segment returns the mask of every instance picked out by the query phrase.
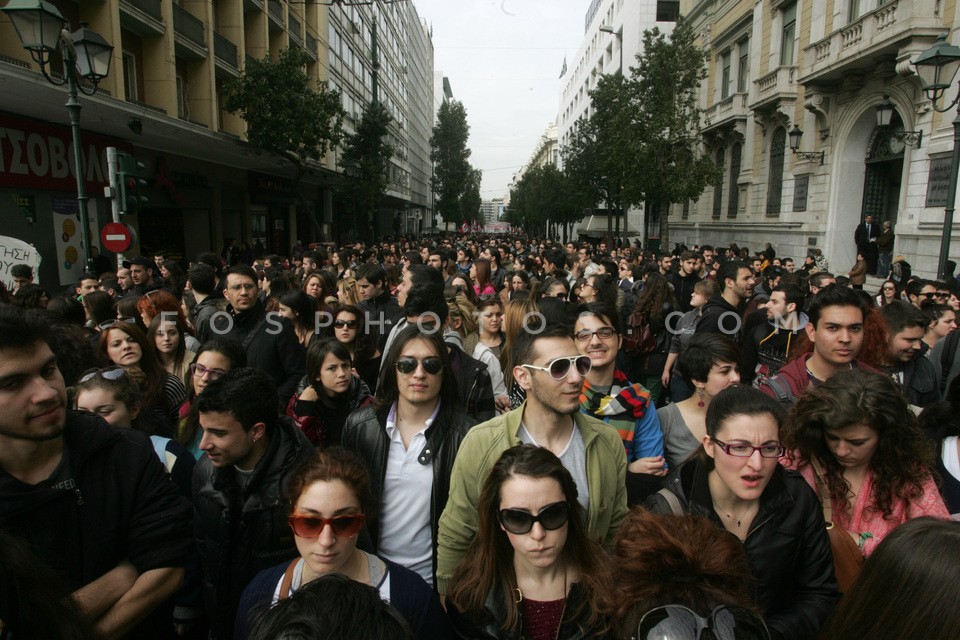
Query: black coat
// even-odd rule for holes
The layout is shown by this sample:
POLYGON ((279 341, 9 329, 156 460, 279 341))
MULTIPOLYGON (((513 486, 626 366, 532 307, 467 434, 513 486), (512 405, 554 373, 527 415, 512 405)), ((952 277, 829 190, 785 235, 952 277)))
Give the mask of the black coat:
MULTIPOLYGON (((448 598, 446 602, 447 614, 454 628, 455 637, 465 640, 521 640, 526 637, 523 633, 522 624, 517 629, 505 631, 501 628, 501 623, 506 617, 506 610, 503 594, 497 591, 489 594, 486 600, 483 615, 477 619, 472 619, 466 614, 458 610, 448 598)), ((582 621, 567 619, 562 623, 556 640, 581 640, 604 637, 596 634, 582 621)), ((567 596, 566 609, 577 607, 582 597, 578 583, 573 583, 567 596)), ((582 613, 590 614, 585 606, 582 613)))
MULTIPOLYGON (((372 509, 367 512, 366 528, 372 540, 371 552, 376 553, 379 541, 380 526, 379 513, 383 492, 390 442, 386 429, 389 408, 366 407, 356 411, 348 417, 342 433, 342 448, 356 452, 366 463, 371 476, 372 509)), ((460 445, 468 430, 477 423, 469 416, 457 411, 451 423, 442 422, 442 413, 426 431, 427 446, 418 455, 419 464, 433 464, 433 480, 431 502, 431 529, 434 542, 433 557, 433 570, 436 574, 436 543, 439 520, 447 501, 453 464, 460 445)))
POLYGON ((195 466, 193 481, 196 543, 204 566, 204 594, 213 632, 217 638, 232 638, 236 608, 244 588, 258 572, 298 555, 292 533, 287 522, 291 507, 283 497, 283 492, 290 476, 303 460, 313 454, 314 448, 290 418, 283 417, 272 431, 268 450, 257 464, 244 489, 240 491, 233 466, 216 469, 205 456, 195 466))
MULTIPOLYGON (((759 510, 743 544, 753 579, 751 590, 754 598, 764 613, 768 626, 786 640, 813 640, 832 612, 840 597, 835 576, 832 553, 820 503, 815 493, 800 474, 777 465, 773 476, 760 498, 759 510)), ((708 482, 708 471, 698 459, 692 459, 671 473, 664 482, 665 488, 675 494, 686 513, 704 516, 723 529, 722 521, 713 508, 708 482)), ((672 514, 668 503, 661 495, 655 494, 646 503, 654 513, 672 514)))
POLYGON ((253 333, 252 338, 246 342, 247 365, 261 370, 271 377, 278 389, 279 401, 279 409, 285 407, 290 398, 295 392, 300 379, 305 375, 306 353, 290 321, 276 313, 268 313, 262 302, 258 301, 254 307, 244 312, 235 313, 231 305, 226 310, 231 316, 232 322, 227 322, 225 315, 214 318, 212 336, 221 335, 242 343, 253 333))
POLYGON ((929 347, 923 346, 922 351, 916 353, 910 361, 904 364, 901 370, 902 376, 902 382, 901 386, 908 399, 909 403, 922 408, 940 400, 940 381, 936 368, 940 363, 935 363, 925 356, 929 347))
POLYGON ((691 298, 695 285, 702 280, 696 273, 684 278, 679 272, 672 272, 667 278, 673 289, 674 293, 674 297, 680 310, 685 313, 692 309, 691 298))
POLYGON ((740 347, 744 337, 744 325, 742 317, 742 309, 733 306, 718 294, 710 299, 702 308, 701 318, 695 329, 695 334, 708 333, 716 333, 725 335, 733 340, 740 347))

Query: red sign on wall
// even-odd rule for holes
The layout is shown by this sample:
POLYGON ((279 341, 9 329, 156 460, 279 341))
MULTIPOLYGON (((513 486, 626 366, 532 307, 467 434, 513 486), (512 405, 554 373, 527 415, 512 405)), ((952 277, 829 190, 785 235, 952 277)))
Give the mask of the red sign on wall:
MULTIPOLYGON (((0 186, 10 186, 74 192, 76 188, 72 135, 70 128, 0 112, 0 186)), ((112 145, 123 151, 132 151, 133 147, 127 142, 93 133, 81 131, 81 139, 87 191, 91 194, 99 193, 108 182, 106 148, 112 145)), ((64 109, 65 120, 68 115, 64 109)))

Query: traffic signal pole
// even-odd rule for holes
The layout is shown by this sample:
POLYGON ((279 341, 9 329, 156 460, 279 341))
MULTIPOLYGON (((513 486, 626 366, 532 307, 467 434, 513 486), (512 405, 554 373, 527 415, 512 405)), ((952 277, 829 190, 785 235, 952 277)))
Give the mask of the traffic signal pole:
MULTIPOLYGON (((105 188, 105 195, 110 199, 112 212, 112 221, 116 223, 120 223, 120 194, 118 173, 118 156, 116 147, 107 147, 108 168, 109 186, 105 188)), ((117 253, 117 267, 120 268, 125 256, 121 253, 117 253)))

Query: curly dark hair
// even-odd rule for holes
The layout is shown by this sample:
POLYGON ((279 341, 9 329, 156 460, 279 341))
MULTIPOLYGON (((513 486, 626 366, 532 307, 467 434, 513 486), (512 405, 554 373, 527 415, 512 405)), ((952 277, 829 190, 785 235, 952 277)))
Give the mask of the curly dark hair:
POLYGON ((827 445, 825 432, 859 424, 868 425, 877 432, 879 443, 869 465, 875 476, 873 502, 867 509, 879 511, 886 520, 892 517, 892 507, 895 500, 909 501, 923 495, 923 484, 933 475, 934 461, 931 450, 903 393, 893 380, 883 375, 858 369, 838 373, 817 387, 809 387, 790 413, 782 438, 791 458, 797 461, 801 469, 815 460, 822 465, 832 501, 845 509, 849 508, 848 494, 851 488, 843 476, 843 468, 827 445))
POLYGON ((634 311, 643 313, 648 320, 661 320, 677 306, 673 291, 667 279, 658 273, 654 272, 648 275, 644 283, 643 290, 635 303, 634 311))

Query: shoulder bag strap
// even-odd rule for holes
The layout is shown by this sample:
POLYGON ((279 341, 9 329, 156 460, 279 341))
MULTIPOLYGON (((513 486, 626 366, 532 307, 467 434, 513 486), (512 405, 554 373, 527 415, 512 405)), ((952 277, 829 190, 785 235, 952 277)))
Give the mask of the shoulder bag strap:
POLYGON ((681 516, 686 514, 685 513, 676 495, 668 489, 664 488, 656 492, 665 499, 671 510, 672 514, 681 516))
POLYGON ((292 560, 284 573, 280 586, 279 595, 279 599, 282 600, 287 599, 290 595, 290 589, 292 585, 293 577, 295 570, 300 558, 292 560))
POLYGON ((823 510, 824 518, 828 529, 833 527, 832 512, 832 501, 830 494, 829 487, 825 480, 823 470, 819 463, 811 460, 811 465, 814 471, 816 480, 817 488, 823 510))

